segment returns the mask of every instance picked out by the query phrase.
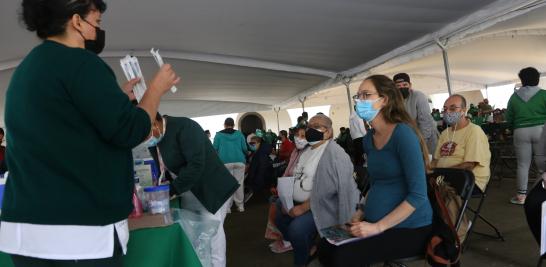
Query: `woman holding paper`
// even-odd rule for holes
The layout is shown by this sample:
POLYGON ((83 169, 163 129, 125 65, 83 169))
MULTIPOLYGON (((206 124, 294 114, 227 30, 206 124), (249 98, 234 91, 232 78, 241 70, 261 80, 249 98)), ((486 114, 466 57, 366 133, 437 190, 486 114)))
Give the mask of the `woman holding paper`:
POLYGON ((302 154, 293 172, 295 180, 293 187, 293 197, 294 207, 287 211, 277 214, 276 225, 283 235, 284 239, 290 242, 294 250, 294 266, 305 266, 316 254, 316 248, 313 241, 317 234, 317 229, 321 229, 349 221, 357 203, 359 194, 354 179, 352 178, 353 166, 349 157, 336 142, 332 142, 333 132, 331 119, 324 115, 315 115, 308 123, 306 133, 306 139, 310 146, 302 154))
POLYGON ((7 149, 7 162, 10 169, 10 178, 7 182, 1 214, 0 239, 0 250, 11 255, 15 266, 122 266, 122 256, 125 252, 128 238, 127 218, 133 208, 131 201, 133 190, 133 166, 131 150, 150 136, 152 119, 156 114, 160 99, 179 79, 169 66, 165 65, 154 78, 138 107, 131 104, 131 88, 138 80, 131 80, 124 88, 125 94, 117 83, 113 71, 98 55, 104 46, 104 31, 100 29, 101 15, 106 9, 106 4, 101 0, 22 0, 22 18, 28 30, 34 31, 43 42, 33 49, 20 64, 14 73, 6 94, 5 124, 10 137, 7 149))
POLYGON ((371 186, 366 198, 364 210, 359 209, 353 217, 349 230, 353 236, 365 239, 335 247, 325 240, 321 242, 319 259, 325 267, 338 266, 348 267, 365 266, 382 261, 422 255, 431 232, 432 210, 427 194, 426 177, 429 161, 427 148, 413 121, 405 110, 402 96, 392 80, 382 75, 374 75, 364 80, 358 91, 357 114, 374 128, 363 138, 364 150, 367 155, 369 176, 371 180, 371 186))
MULTIPOLYGON (((282 233, 278 229, 275 224, 275 218, 283 216, 281 203, 278 197, 272 195, 270 209, 268 215, 268 220, 266 228, 266 239, 276 240, 272 243, 268 245, 273 253, 282 253, 293 250, 291 243, 283 239, 282 233)), ((294 140, 296 148, 292 152, 287 166, 283 175, 279 179, 286 177, 291 177, 302 153, 308 148, 308 143, 305 137, 306 130, 305 126, 299 126, 296 131, 296 134, 294 140)), ((279 189, 279 184, 277 184, 277 192, 279 189)))

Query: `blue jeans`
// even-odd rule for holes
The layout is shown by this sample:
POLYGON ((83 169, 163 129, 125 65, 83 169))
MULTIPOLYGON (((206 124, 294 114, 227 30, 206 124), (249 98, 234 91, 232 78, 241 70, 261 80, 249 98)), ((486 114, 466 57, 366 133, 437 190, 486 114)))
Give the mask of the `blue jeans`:
POLYGON ((275 220, 275 224, 282 234, 285 240, 290 241, 294 250, 294 264, 298 266, 302 266, 306 264, 309 256, 309 253, 314 244, 314 239, 317 233, 317 231, 311 211, 309 211, 300 216, 293 218, 282 212, 282 206, 280 201, 278 198, 276 202, 277 208, 277 212, 275 220))

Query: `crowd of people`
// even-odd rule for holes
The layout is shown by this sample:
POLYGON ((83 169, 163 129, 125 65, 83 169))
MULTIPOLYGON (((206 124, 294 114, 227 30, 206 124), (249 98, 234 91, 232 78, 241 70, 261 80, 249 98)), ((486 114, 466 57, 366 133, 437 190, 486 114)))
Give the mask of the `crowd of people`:
MULTIPOLYGON (((304 266, 317 255, 323 266, 363 266, 368 264, 422 254, 432 232, 432 217, 431 203, 427 196, 426 174, 435 168, 452 168, 468 170, 474 174, 475 180, 474 194, 484 193, 491 177, 491 155, 488 136, 479 123, 474 123, 472 118, 485 115, 496 116, 494 122, 511 124, 515 132, 514 143, 518 158, 518 192, 509 202, 521 205, 525 203, 530 158, 534 155, 540 169, 544 159, 539 158, 544 142, 542 129, 546 120, 546 102, 541 94, 545 91, 538 89, 538 71, 532 68, 526 68, 519 73, 523 86, 511 99, 506 110, 494 110, 486 99, 477 106, 468 103, 463 95, 453 94, 445 101, 442 111, 434 110, 430 113, 428 102, 424 96, 411 87, 409 75, 404 73, 398 74, 392 80, 385 76, 377 75, 365 78, 354 98, 355 108, 349 119, 350 129, 341 127, 337 138, 333 139, 330 119, 322 114, 315 115, 308 123, 302 116, 294 132, 294 138, 286 138, 286 133, 280 133, 283 142, 279 154, 289 153, 282 147, 288 147, 291 152, 289 159, 282 157, 289 165, 285 172, 269 179, 273 179, 269 186, 275 186, 274 180, 279 177, 294 176, 300 179, 294 186, 294 208, 286 211, 278 198, 273 197, 265 237, 275 241, 269 245, 272 252, 281 253, 294 250, 294 266, 304 266), (349 223, 349 231, 354 236, 368 238, 340 246, 333 245, 324 239, 320 230, 327 226, 349 223), (361 199, 353 175, 362 166, 366 166, 369 177, 369 190, 360 193, 366 197, 361 199), (362 207, 355 212, 344 210, 349 206, 362 207), (286 146, 286 142, 293 142, 296 147, 286 146), (329 212, 335 209, 339 212, 334 216, 329 212), (438 117, 444 127, 438 128, 438 117), (517 149, 527 143, 531 147, 517 149), (351 172, 340 172, 344 167, 351 172), (407 246, 408 241, 417 246, 407 246), (538 144, 533 147, 533 139, 538 144), (349 220, 347 212, 352 213, 349 220)), ((538 219, 536 205, 529 204, 530 224, 535 232, 538 219)), ((535 188, 533 203, 546 194, 535 188)))

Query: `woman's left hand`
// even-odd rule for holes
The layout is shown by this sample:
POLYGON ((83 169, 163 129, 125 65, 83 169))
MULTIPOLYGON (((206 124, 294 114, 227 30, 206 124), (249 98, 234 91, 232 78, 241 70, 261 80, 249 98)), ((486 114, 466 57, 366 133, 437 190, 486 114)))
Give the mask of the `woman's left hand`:
POLYGON ((140 78, 134 78, 123 84, 122 89, 125 94, 128 95, 130 101, 135 100, 136 98, 136 96, 134 94, 133 89, 136 84, 140 82, 140 78))
POLYGON ((375 223, 369 223, 364 221, 356 223, 352 223, 350 228, 349 229, 350 232, 353 236, 358 237, 368 237, 372 236, 377 235, 383 232, 380 227, 379 224, 375 223))
POLYGON ((294 218, 295 217, 297 217, 302 215, 307 211, 305 211, 303 206, 301 205, 296 205, 298 206, 294 206, 288 213, 288 215, 294 218))

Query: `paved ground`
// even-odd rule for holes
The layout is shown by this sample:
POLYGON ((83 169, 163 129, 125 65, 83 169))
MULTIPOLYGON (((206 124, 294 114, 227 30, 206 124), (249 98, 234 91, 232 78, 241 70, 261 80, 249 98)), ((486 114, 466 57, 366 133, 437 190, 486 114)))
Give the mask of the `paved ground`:
MULTIPOLYGON (((500 181, 496 180, 491 181, 490 191, 483 208, 482 214, 491 220, 503 233, 507 241, 503 242, 476 235, 470 237, 470 245, 463 255, 461 266, 536 266, 538 255, 538 247, 527 227, 522 207, 510 204, 508 200, 514 192, 515 182, 514 178, 505 178, 500 181)), ((276 254, 270 252, 268 245, 270 241, 264 239, 264 235, 268 206, 265 200, 265 196, 256 196, 251 200, 244 213, 234 212, 227 216, 225 226, 228 243, 227 253, 228 261, 228 267, 240 267, 253 266, 265 267, 292 266, 292 253, 276 254)), ((487 232, 491 230, 484 224, 478 221, 475 229, 487 232)), ((416 262, 408 266, 425 266, 423 262, 416 262)), ((320 266, 316 261, 310 266, 320 266)), ((504 177, 512 176, 508 174, 504 177)))

